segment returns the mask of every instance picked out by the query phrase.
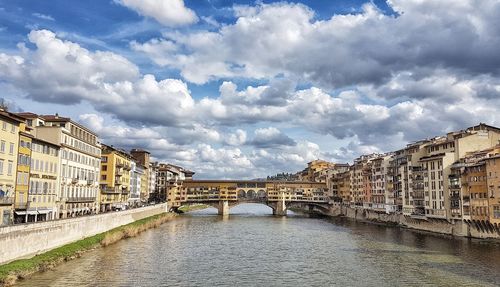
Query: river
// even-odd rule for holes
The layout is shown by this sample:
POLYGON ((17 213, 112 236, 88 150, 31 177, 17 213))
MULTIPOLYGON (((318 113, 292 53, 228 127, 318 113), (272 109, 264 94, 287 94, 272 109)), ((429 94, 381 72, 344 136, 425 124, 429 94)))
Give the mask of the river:
POLYGON ((361 223, 339 218, 335 219, 314 218, 290 212, 288 217, 273 217, 268 207, 256 204, 245 204, 233 208, 229 217, 217 217, 215 209, 200 210, 186 214, 155 229, 147 231, 137 237, 121 241, 114 245, 92 251, 77 259, 59 266, 54 270, 36 274, 32 278, 19 282, 19 286, 248 286, 477 286, 500 286, 500 244, 496 243, 436 236, 395 228, 361 223))

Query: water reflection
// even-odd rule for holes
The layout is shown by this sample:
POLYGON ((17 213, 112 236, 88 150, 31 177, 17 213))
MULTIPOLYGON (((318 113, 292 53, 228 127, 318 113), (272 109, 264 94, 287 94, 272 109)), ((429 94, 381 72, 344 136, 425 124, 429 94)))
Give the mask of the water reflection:
POLYGON ((138 237, 122 241, 109 247, 91 252, 79 259, 60 266, 57 270, 43 273, 21 283, 20 286, 65 286, 77 284, 83 286, 291 286, 495 286, 499 286, 500 245, 492 243, 480 243, 464 239, 454 239, 423 234, 399 229, 354 222, 343 219, 328 219, 312 218, 299 214, 291 214, 287 217, 273 217, 271 209, 263 205, 246 204, 233 207, 228 217, 217 216, 215 209, 200 210, 187 214, 154 230, 147 231, 138 237))

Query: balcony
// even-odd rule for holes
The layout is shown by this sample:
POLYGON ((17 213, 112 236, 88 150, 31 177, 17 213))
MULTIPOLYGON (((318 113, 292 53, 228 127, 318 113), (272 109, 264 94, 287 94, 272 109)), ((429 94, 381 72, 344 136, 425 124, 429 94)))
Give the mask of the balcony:
POLYGON ((123 194, 128 194, 129 192, 129 191, 126 187, 122 187, 121 192, 123 194))
POLYGON ((89 179, 88 181, 87 179, 87 185, 93 185, 94 181, 89 179))
POLYGON ((68 199, 67 197, 66 203, 72 203, 89 202, 93 202, 97 199, 94 197, 69 197, 68 199))
POLYGON ((77 178, 72 178, 71 181, 72 184, 77 184, 79 181, 79 179, 77 178))
POLYGON ((12 197, 0 197, 0 205, 12 205, 14 202, 14 198, 12 197))
POLYGON ((106 188, 101 188, 101 192, 103 193, 114 194, 122 193, 121 192, 119 189, 110 187, 104 187, 106 188))
POLYGON ((414 182, 422 182, 424 179, 424 177, 422 176, 415 176, 413 179, 414 182))
POLYGON ((442 209, 428 209, 426 210, 427 214, 427 217, 442 218, 446 218, 446 210, 442 209))

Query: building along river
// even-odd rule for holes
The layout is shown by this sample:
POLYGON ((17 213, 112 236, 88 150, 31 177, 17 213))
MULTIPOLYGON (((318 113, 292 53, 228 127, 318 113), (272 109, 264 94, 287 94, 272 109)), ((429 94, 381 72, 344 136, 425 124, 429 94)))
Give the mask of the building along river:
POLYGON ((198 210, 184 215, 155 229, 147 231, 137 237, 121 241, 116 244, 89 252, 82 257, 59 266, 54 270, 37 274, 27 280, 19 282, 19 286, 73 286, 79 282, 78 286, 454 286, 500 286, 500 244, 496 243, 436 236, 395 228, 362 223, 340 218, 334 219, 314 218, 290 212, 288 217, 274 217, 270 208, 256 204, 245 204, 233 208, 229 217, 217 217, 215 209, 198 210))

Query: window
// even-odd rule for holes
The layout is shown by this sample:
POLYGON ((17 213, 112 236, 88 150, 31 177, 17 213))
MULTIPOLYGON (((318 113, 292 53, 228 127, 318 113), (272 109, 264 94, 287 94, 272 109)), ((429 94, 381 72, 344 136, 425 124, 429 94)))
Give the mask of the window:
POLYGON ((493 206, 493 217, 497 219, 500 219, 500 206, 496 205, 498 206, 493 206))
POLYGON ((13 123, 11 126, 11 133, 15 133, 15 126, 13 123))
POLYGON ((13 155, 14 153, 14 143, 10 143, 9 154, 13 155))
POLYGON ((3 130, 7 130, 7 123, 6 122, 2 122, 2 128, 3 130))
POLYGON ((2 140, 0 143, 0 151, 1 153, 5 153, 5 148, 6 142, 2 140))
POLYGON ((4 160, 0 159, 0 175, 3 175, 4 164, 4 160))
POLYGON ((13 163, 14 162, 10 161, 9 160, 8 165, 7 175, 11 176, 12 175, 13 167, 13 163))

